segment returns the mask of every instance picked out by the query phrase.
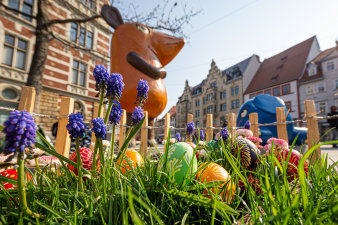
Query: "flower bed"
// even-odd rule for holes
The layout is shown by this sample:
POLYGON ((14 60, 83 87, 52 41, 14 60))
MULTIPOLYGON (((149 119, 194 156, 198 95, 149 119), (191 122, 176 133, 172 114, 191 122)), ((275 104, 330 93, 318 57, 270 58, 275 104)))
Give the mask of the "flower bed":
POLYGON ((318 145, 311 149, 303 156, 293 150, 293 146, 286 146, 284 142, 272 138, 263 149, 259 139, 251 137, 250 132, 243 130, 232 138, 225 127, 214 141, 207 143, 203 142, 204 136, 203 132, 194 133, 194 123, 187 126, 187 138, 197 144, 181 142, 183 138, 177 133, 175 140, 167 141, 163 154, 156 154, 156 160, 152 160, 153 156, 143 157, 138 152, 126 149, 133 136, 138 132, 144 121, 142 107, 147 98, 148 87, 145 81, 140 82, 136 104, 133 116, 133 126, 128 130, 125 142, 118 153, 114 156, 114 133, 110 145, 103 146, 107 123, 117 125, 121 116, 121 108, 118 103, 123 89, 122 77, 118 74, 108 75, 104 67, 96 67, 94 73, 101 101, 100 108, 102 108, 104 100, 108 100, 108 114, 103 118, 97 118, 92 121, 92 130, 96 136, 96 142, 93 149, 80 149, 79 140, 85 127, 80 114, 70 114, 67 128, 72 137, 76 139, 76 150, 70 159, 58 154, 44 139, 41 134, 37 133, 41 140, 35 143, 35 147, 39 148, 48 154, 58 158, 60 162, 59 167, 47 165, 40 168, 37 162, 35 170, 24 170, 24 161, 21 157, 27 148, 34 146, 35 128, 29 113, 21 112, 14 112, 10 121, 5 124, 4 132, 9 136, 8 153, 18 153, 18 170, 0 174, 0 224, 27 223, 56 224, 122 224, 126 223, 147 224, 230 224, 238 223, 263 224, 330 224, 337 223, 338 176, 335 164, 328 166, 326 157, 310 166, 306 163, 318 145), (262 148, 261 154, 257 149, 262 148))

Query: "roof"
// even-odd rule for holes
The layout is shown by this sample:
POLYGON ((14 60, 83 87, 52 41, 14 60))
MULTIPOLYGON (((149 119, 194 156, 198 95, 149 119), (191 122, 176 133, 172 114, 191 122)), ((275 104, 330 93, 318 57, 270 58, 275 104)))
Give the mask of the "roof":
POLYGON ((290 81, 297 80, 303 73, 305 66, 306 61, 311 48, 312 44, 317 37, 314 36, 294 46, 289 48, 282 52, 264 60, 245 92, 245 94, 264 89, 273 86, 285 83, 290 81))
POLYGON ((322 71, 321 65, 320 64, 322 59, 323 59, 330 54, 336 49, 336 47, 332 47, 332 48, 327 49, 323 51, 316 57, 310 62, 307 64, 316 64, 317 68, 317 74, 310 76, 309 75, 308 70, 305 71, 303 76, 301 77, 300 81, 301 83, 310 81, 319 79, 320 78, 323 76, 322 71))
POLYGON ((253 56, 250 56, 250 57, 230 67, 222 71, 222 75, 231 75, 229 76, 231 77, 227 76, 227 81, 229 77, 231 80, 233 72, 235 72, 239 71, 240 73, 239 75, 245 74, 244 73, 250 62, 253 56))
POLYGON ((169 111, 171 117, 176 115, 176 106, 173 106, 169 111))
POLYGON ((202 85, 204 84, 205 80, 205 78, 202 82, 195 86, 191 88, 191 91, 192 95, 198 94, 202 92, 202 85))

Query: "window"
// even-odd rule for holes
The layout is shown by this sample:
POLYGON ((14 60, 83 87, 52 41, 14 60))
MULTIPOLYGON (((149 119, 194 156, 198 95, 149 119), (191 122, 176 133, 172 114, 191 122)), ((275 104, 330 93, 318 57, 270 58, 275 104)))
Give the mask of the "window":
POLYGON ((286 109, 290 112, 292 111, 291 105, 291 101, 286 101, 285 104, 286 109))
POLYGON ((316 67, 313 67, 309 69, 309 76, 312 76, 316 74, 317 72, 317 71, 316 67))
POLYGON ((210 87, 216 87, 216 82, 214 82, 210 84, 210 87))
POLYGON ((70 38, 70 40, 77 43, 82 46, 86 47, 88 49, 92 49, 93 43, 93 33, 87 30, 83 27, 77 26, 79 25, 75 23, 71 23, 70 38))
POLYGON ((196 121, 196 127, 199 127, 200 126, 200 122, 198 121, 196 121))
POLYGON ((26 65, 26 58, 28 43, 25 41, 14 36, 7 34, 6 33, 5 38, 2 63, 9 66, 24 70, 26 65))
POLYGON ((203 111, 203 115, 206 115, 206 108, 204 108, 203 111))
POLYGON ((198 117, 200 116, 200 110, 196 110, 195 112, 195 116, 198 117))
POLYGON ((213 105, 211 105, 207 107, 207 113, 212 113, 213 111, 213 105))
POLYGON ((251 94, 250 95, 250 99, 254 98, 255 96, 255 94, 253 93, 251 94))
POLYGON ((276 70, 279 71, 282 69, 283 65, 281 65, 277 67, 276 70))
POLYGON ((335 66, 333 61, 329 62, 327 64, 327 71, 330 71, 335 69, 335 66))
POLYGON ((232 109, 235 109, 236 103, 236 101, 234 100, 232 100, 232 109))
POLYGON ((226 90, 222 91, 224 92, 220 92, 220 99, 225 99, 226 97, 226 90))
POLYGON ((85 87, 86 73, 86 65, 78 61, 74 60, 73 63, 73 69, 72 84, 73 84, 85 87))
POLYGON ((282 95, 285 95, 290 94, 290 85, 288 84, 283 86, 282 87, 282 95))
POLYGON ((235 95, 235 88, 233 86, 231 89, 231 94, 232 96, 235 95))
MULTIPOLYGON (((33 0, 9 0, 8 3, 8 7, 18 10, 26 14, 31 15, 32 15, 33 3, 34 3, 33 0)), ((28 16, 20 14, 25 19, 29 21, 32 21, 32 18, 28 16)), ((13 11, 14 14, 18 15, 18 13, 13 11)))
POLYGON ((335 89, 338 89, 338 80, 335 80, 335 89))
POLYGON ((217 105, 214 105, 214 111, 216 114, 217 110, 217 105))
POLYGON ((321 113, 326 113, 327 109, 326 111, 326 102, 319 102, 318 105, 318 111, 321 113))
POLYGON ((76 102, 75 100, 74 105, 73 113, 82 113, 80 114, 85 115, 84 112, 84 108, 81 102, 77 101, 76 102))
POLYGON ((227 109, 227 105, 228 104, 224 103, 220 105, 220 111, 226 111, 227 109))
POLYGON ((256 93, 256 96, 263 94, 263 91, 260 91, 256 93))
POLYGON ((325 90, 325 86, 323 82, 320 83, 319 82, 317 87, 319 88, 317 88, 318 92, 324 92, 325 90))
POLYGON ((198 106, 200 106, 200 100, 198 99, 199 100, 195 100, 195 104, 196 108, 198 106))
POLYGON ((235 89, 235 94, 238 95, 239 91, 239 86, 236 86, 235 89))
POLYGON ((209 101, 213 100, 213 93, 209 93, 208 95, 207 93, 207 101, 209 101))
POLYGON ((83 4, 89 8, 91 9, 95 9, 95 1, 93 0, 80 0, 82 4, 83 4))
POLYGON ((264 94, 271 95, 271 89, 267 89, 269 90, 264 90, 264 94))
POLYGON ((280 87, 275 87, 277 88, 273 88, 273 95, 276 96, 280 96, 280 87))
POLYGON ((207 98, 203 97, 203 104, 206 104, 206 99, 207 98))
POLYGON ((236 108, 239 108, 239 99, 237 99, 236 102, 236 108))
POLYGON ((314 93, 314 90, 313 85, 308 85, 306 91, 307 94, 309 95, 314 93))

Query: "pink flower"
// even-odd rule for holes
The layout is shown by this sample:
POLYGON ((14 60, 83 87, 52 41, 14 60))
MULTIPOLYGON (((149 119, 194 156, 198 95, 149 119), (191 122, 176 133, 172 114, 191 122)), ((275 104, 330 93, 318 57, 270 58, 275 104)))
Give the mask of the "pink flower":
POLYGON ((278 154, 278 152, 289 149, 288 143, 284 140, 282 139, 278 139, 273 137, 269 139, 268 138, 267 145, 264 146, 263 151, 264 149, 267 153, 271 151, 273 145, 275 150, 274 153, 277 154, 278 154))
POLYGON ((255 143, 256 144, 258 144, 262 142, 262 139, 258 137, 247 137, 245 138, 255 143))
POLYGON ((263 152, 264 150, 267 154, 270 153, 271 149, 271 144, 266 144, 263 148, 263 152))
POLYGON ((236 131, 236 135, 244 137, 252 137, 253 135, 252 131, 247 129, 239 129, 236 131))

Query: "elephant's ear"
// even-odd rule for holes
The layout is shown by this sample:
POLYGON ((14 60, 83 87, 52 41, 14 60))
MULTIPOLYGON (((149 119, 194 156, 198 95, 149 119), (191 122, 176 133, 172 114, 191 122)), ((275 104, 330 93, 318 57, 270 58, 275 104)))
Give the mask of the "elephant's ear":
POLYGON ((276 107, 285 107, 285 105, 282 99, 269 95, 261 94, 263 95, 259 95, 253 99, 253 103, 259 110, 272 114, 276 114, 276 107))

